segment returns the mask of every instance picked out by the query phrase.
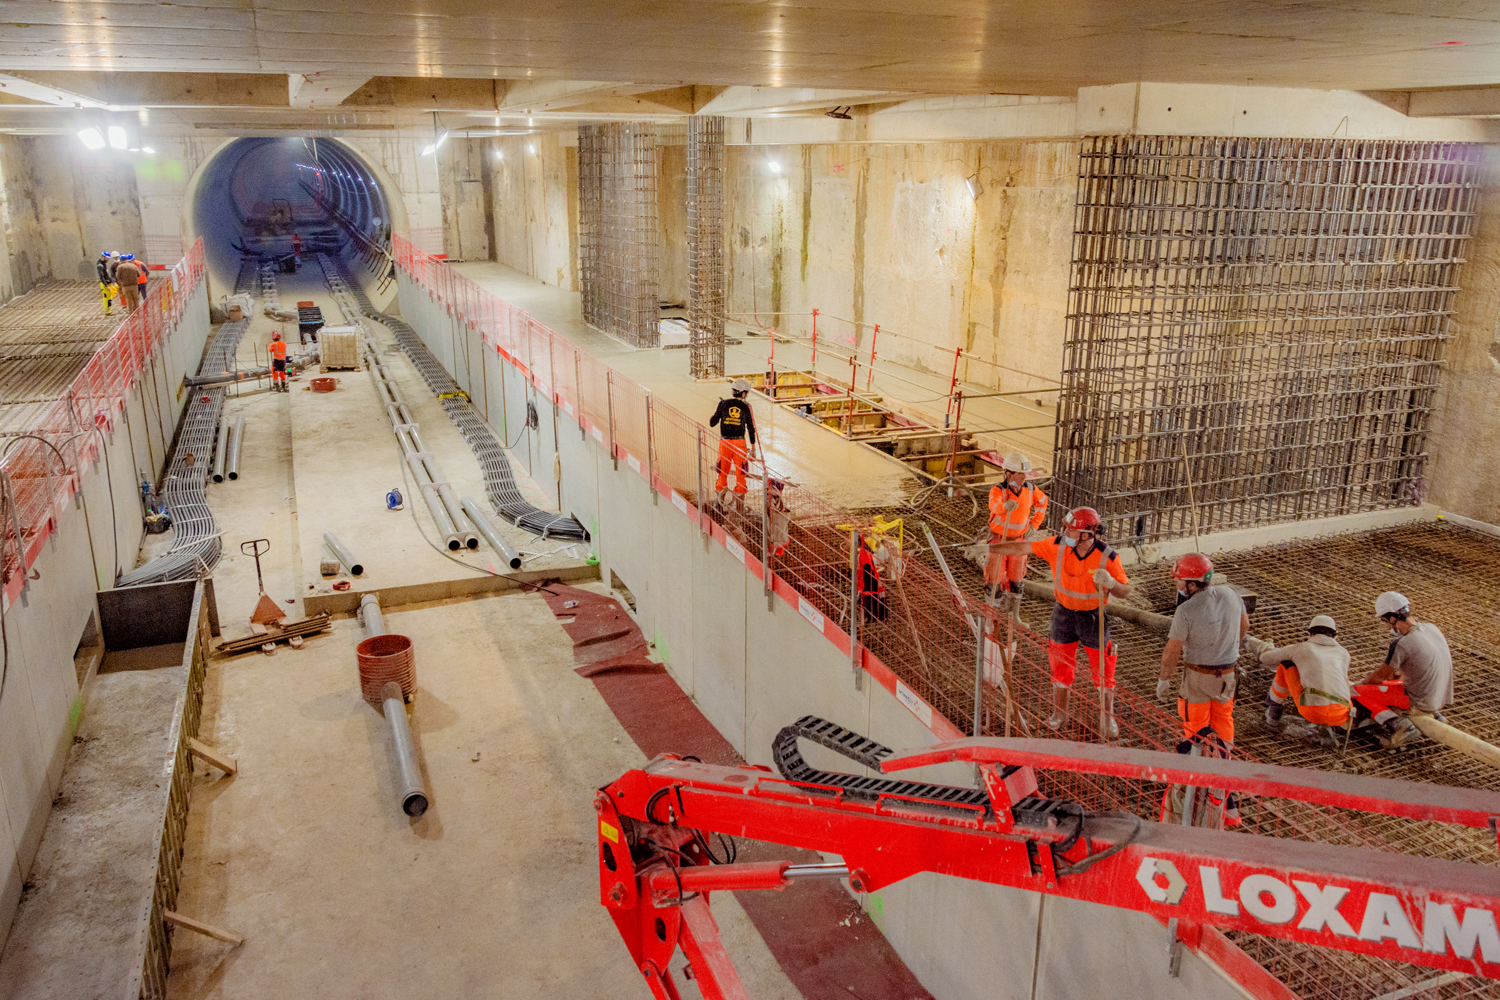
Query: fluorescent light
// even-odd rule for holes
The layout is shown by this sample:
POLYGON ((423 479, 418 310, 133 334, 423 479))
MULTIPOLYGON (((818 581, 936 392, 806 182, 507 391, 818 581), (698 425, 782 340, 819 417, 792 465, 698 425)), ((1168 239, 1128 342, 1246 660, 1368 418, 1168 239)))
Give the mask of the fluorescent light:
POLYGON ((504 155, 503 151, 497 150, 495 153, 495 159, 498 161, 504 161, 504 155))
POLYGON ((984 189, 982 184, 979 179, 978 173, 970 176, 965 179, 965 183, 972 200, 976 199, 983 193, 984 189))
POLYGON ((449 129, 444 129, 439 135, 433 146, 434 149, 440 148, 445 142, 449 135, 449 129))
POLYGON ((131 147, 128 151, 134 153, 142 151, 139 147, 131 147))
POLYGON ((98 128, 90 127, 79 132, 78 136, 87 149, 96 150, 103 148, 106 143, 103 135, 98 128))
POLYGON ((152 155, 155 155, 155 150, 151 147, 147 146, 145 147, 141 147, 141 152, 152 155))
POLYGON ((535 154, 536 148, 534 144, 528 143, 528 152, 535 154))
POLYGON ((109 126, 107 130, 108 141, 111 148, 122 150, 127 148, 128 142, 126 131, 123 127, 117 126, 109 126))
POLYGON ((436 144, 429 144, 422 150, 421 156, 427 156, 435 153, 437 148, 436 144))
POLYGON ((767 160, 767 167, 770 172, 774 174, 779 174, 781 170, 781 166, 777 161, 771 160, 767 160))

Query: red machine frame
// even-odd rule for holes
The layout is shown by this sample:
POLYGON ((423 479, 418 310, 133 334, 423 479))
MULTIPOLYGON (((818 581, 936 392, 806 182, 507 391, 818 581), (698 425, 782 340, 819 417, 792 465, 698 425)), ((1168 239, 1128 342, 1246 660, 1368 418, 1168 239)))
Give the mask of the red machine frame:
POLYGON ((709 912, 708 893, 721 890, 782 889, 801 876, 846 876, 854 890, 869 893, 924 870, 1119 907, 1169 920, 1179 939, 1194 948, 1214 936, 1211 928, 1236 929, 1491 978, 1500 978, 1500 870, 1486 866, 1140 820, 1134 816, 1058 811, 1055 801, 1036 798, 1035 768, 1059 769, 1299 800, 1383 814, 1495 830, 1500 793, 1055 740, 970 738, 897 754, 881 763, 886 773, 957 760, 977 766, 988 796, 987 806, 887 793, 861 800, 844 788, 789 781, 759 766, 724 767, 664 754, 597 793, 601 898, 656 997, 680 1000, 667 963, 681 946, 705 998, 747 998, 709 912), (793 845, 842 856, 843 865, 719 864, 708 841, 713 833, 793 845))

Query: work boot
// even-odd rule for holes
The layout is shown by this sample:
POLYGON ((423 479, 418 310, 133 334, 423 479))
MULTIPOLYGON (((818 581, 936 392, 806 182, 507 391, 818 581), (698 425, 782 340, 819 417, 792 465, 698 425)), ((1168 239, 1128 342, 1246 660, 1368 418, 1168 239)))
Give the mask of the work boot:
POLYGON ((728 494, 728 490, 719 490, 715 491, 712 503, 715 508, 722 510, 726 509, 726 502, 728 494))
POLYGON ((1268 728, 1273 730, 1277 730, 1281 727, 1284 708, 1284 704, 1268 700, 1265 711, 1265 722, 1268 728))
POLYGON ((1008 606, 1007 613, 1011 617, 1019 624, 1024 624, 1020 618, 1020 612, 1022 604, 1022 594, 1017 592, 1011 592, 1008 596, 1008 606))
POLYGON ((1060 687, 1054 687, 1054 711, 1046 722, 1047 727, 1054 732, 1060 730, 1067 718, 1068 711, 1069 689, 1060 687))
POLYGON ((1334 727, 1326 725, 1316 725, 1314 728, 1316 740, 1321 747, 1329 749, 1338 749, 1341 743, 1339 730, 1334 727))
POLYGON ((1106 689, 1102 692, 1103 698, 1107 740, 1113 741, 1119 739, 1119 728, 1115 717, 1114 708, 1115 691, 1111 689, 1106 689))
POLYGON ((747 513, 747 507, 745 501, 745 493, 736 492, 734 495, 734 502, 736 510, 742 514, 747 513))
POLYGON ((1411 721, 1404 717, 1398 717, 1391 722, 1383 725, 1383 731, 1376 734, 1382 748, 1391 749, 1399 747, 1419 736, 1419 731, 1411 721))

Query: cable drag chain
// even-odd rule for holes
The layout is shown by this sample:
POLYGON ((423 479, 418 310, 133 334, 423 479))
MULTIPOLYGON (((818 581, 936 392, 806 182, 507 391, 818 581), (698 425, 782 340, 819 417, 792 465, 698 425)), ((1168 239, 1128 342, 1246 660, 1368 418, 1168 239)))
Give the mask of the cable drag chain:
MULTIPOLYGON (((439 401, 473 452, 481 467, 488 498, 493 509, 516 526, 543 538, 585 542, 590 540, 589 532, 576 518, 544 511, 527 502, 516 483, 514 473, 503 447, 486 424, 460 394, 461 390, 409 325, 400 319, 375 310, 367 295, 357 283, 345 280, 340 283, 356 301, 361 314, 384 325, 394 333, 403 351, 439 401)), ((334 268, 342 269, 342 262, 336 263, 319 254, 332 281, 334 268)))

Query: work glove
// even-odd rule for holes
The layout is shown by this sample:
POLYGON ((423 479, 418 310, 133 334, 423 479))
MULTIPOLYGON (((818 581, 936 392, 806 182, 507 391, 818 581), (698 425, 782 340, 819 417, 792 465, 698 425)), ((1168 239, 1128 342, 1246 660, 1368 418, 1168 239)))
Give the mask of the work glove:
POLYGON ((1007 515, 1011 514, 1018 506, 1018 502, 1013 499, 1008 499, 1003 503, 1003 508, 1007 515))
POLYGON ((1171 689, 1171 678, 1162 678, 1157 681, 1156 692, 1157 699, 1164 704, 1168 703, 1171 689))
POLYGON ((1100 567, 1094 571, 1093 578, 1096 586, 1108 589, 1114 584, 1114 579, 1107 569, 1100 567))

